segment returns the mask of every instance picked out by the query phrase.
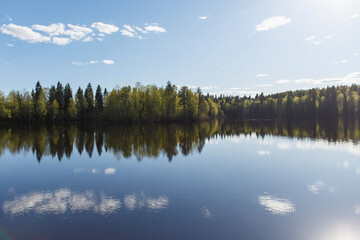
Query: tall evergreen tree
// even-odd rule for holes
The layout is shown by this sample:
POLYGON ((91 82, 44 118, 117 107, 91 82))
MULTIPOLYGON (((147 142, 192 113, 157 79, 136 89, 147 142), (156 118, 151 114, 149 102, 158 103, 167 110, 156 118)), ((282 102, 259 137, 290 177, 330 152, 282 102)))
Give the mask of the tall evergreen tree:
POLYGON ((69 83, 67 83, 64 90, 64 111, 68 110, 67 109, 71 98, 73 98, 72 90, 69 83))
POLYGON ((85 110, 85 106, 84 95, 83 90, 79 87, 76 94, 75 98, 75 102, 77 111, 77 116, 79 119, 83 119, 84 118, 85 110))
POLYGON ((95 108, 97 113, 101 113, 103 110, 104 105, 103 104, 103 97, 102 90, 99 84, 97 87, 97 88, 95 96, 95 108))
POLYGON ((59 82, 57 83, 56 92, 56 99, 58 103, 59 107, 59 110, 60 114, 63 113, 64 109, 64 90, 63 85, 59 82))

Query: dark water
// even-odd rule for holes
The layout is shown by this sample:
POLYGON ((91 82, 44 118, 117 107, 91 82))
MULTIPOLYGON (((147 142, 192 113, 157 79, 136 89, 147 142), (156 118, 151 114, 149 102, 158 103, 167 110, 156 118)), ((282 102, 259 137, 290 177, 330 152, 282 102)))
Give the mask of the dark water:
POLYGON ((228 122, 215 121, 195 124, 113 125, 76 125, 0 126, 0 239, 268 239, 351 240, 360 239, 360 147, 357 143, 360 139, 359 123, 338 121, 331 123, 283 123, 274 121, 228 122))

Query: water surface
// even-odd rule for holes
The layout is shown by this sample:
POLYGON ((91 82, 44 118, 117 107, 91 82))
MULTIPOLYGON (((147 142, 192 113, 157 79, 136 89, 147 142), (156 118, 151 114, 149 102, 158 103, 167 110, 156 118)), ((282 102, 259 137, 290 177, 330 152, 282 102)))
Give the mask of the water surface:
POLYGON ((318 123, 282 123, 274 121, 228 122, 215 121, 193 124, 113 125, 89 125, 73 124, 69 125, 1 126, 0 132, 0 239, 278 239, 318 239, 335 240, 360 238, 360 169, 359 124, 339 121, 330 124, 318 123))

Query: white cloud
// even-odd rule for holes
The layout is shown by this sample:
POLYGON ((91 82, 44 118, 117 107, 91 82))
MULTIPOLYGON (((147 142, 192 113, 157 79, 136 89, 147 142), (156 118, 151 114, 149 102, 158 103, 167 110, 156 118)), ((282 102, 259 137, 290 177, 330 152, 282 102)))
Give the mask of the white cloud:
POLYGON ((158 24, 157 23, 153 23, 151 24, 150 24, 146 26, 145 25, 145 30, 147 30, 149 32, 162 33, 167 32, 165 28, 158 26, 158 24))
POLYGON ((268 77, 270 75, 268 74, 257 74, 256 76, 257 78, 262 77, 268 77))
POLYGON ((267 195, 263 196, 259 196, 258 200, 260 205, 262 206, 268 211, 275 215, 287 215, 296 211, 295 204, 290 201, 287 199, 278 198, 270 195, 267 195))
POLYGON ((103 60, 102 62, 105 64, 114 64, 114 61, 112 60, 103 60))
POLYGON ((322 40, 317 40, 319 41, 314 41, 313 44, 318 45, 322 43, 322 40))
POLYGON ((285 84, 290 82, 290 80, 282 79, 278 80, 275 82, 278 84, 285 84))
POLYGON ((79 62, 73 61, 72 64, 75 65, 82 66, 80 65, 85 65, 88 63, 84 62, 79 62))
POLYGON ((107 175, 111 175, 115 174, 116 170, 115 168, 108 168, 104 170, 104 173, 107 175))
POLYGON ((14 44, 9 43, 7 44, 6 45, 6 46, 11 47, 15 46, 14 45, 14 44))
POLYGON ((206 87, 202 87, 201 90, 207 90, 216 89, 219 87, 217 86, 204 86, 206 87))
POLYGON ((261 85, 256 85, 256 87, 264 88, 269 87, 273 86, 271 85, 273 84, 259 84, 261 85))
POLYGON ((123 34, 122 35, 129 37, 135 37, 135 34, 131 32, 127 31, 129 30, 123 29, 119 31, 123 34))
POLYGON ((48 42, 50 41, 50 37, 44 36, 38 32, 34 32, 31 28, 25 26, 21 26, 10 23, 11 24, 4 24, 0 27, 0 31, 4 34, 10 35, 21 40, 27 41, 31 43, 48 42))
POLYGON ((323 38, 328 39, 334 38, 333 37, 333 35, 327 35, 323 38))
POLYGON ((79 40, 84 38, 87 35, 93 32, 92 29, 88 28, 84 26, 80 26, 69 24, 66 25, 71 29, 65 31, 63 34, 64 35, 68 35, 71 39, 75 40, 79 40))
POLYGON ((359 55, 359 53, 355 53, 352 55, 357 56, 359 55))
POLYGON ((89 42, 93 41, 93 38, 90 36, 88 36, 81 41, 85 42, 89 42))
POLYGON ((276 28, 282 26, 291 22, 291 19, 284 16, 276 16, 266 19, 259 24, 256 25, 256 31, 265 31, 276 28))
POLYGON ((63 46, 68 44, 71 43, 72 40, 68 38, 53 37, 52 39, 52 43, 54 43, 54 44, 63 46))
POLYGON ((317 37, 315 36, 311 36, 306 38, 305 37, 305 41, 310 41, 315 39, 317 37))
POLYGON ((104 37, 105 35, 106 34, 100 33, 99 32, 98 36, 104 37))
POLYGON ((119 31, 119 28, 116 26, 112 24, 107 24, 100 22, 96 22, 92 24, 91 27, 96 29, 100 32, 102 33, 111 34, 116 32, 119 31))
POLYGON ((91 63, 89 64, 95 64, 99 62, 94 60, 89 62, 91 63))
POLYGON ((345 59, 341 60, 340 59, 339 63, 345 63, 349 62, 345 59))
POLYGON ((148 33, 148 32, 139 27, 135 26, 135 29, 142 33, 146 33, 144 34, 148 33))
POLYGON ((127 31, 131 32, 135 32, 135 29, 133 28, 129 25, 125 25, 127 24, 123 25, 123 26, 127 31))
POLYGON ((32 29, 47 33, 48 34, 51 36, 57 36, 61 34, 64 34, 65 30, 65 25, 61 23, 57 23, 46 26, 44 25, 40 25, 36 24, 31 26, 32 28, 32 29))
POLYGON ((314 79, 296 79, 295 82, 297 84, 311 83, 313 80, 314 79))
POLYGON ((350 16, 350 18, 355 19, 359 18, 359 14, 354 14, 350 16))
POLYGON ((198 19, 203 20, 205 20, 209 17, 205 16, 199 16, 198 19))

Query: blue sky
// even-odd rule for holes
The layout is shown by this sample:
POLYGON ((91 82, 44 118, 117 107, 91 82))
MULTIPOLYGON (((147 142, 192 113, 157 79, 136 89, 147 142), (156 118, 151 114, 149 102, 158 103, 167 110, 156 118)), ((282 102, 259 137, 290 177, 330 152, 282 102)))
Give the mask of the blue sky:
POLYGON ((259 92, 272 93, 285 90, 318 87, 324 87, 328 85, 360 83, 360 0, 267 0, 239 1, 232 0, 138 1, 39 1, 13 1, 2 1, 0 11, 0 78, 1 90, 6 93, 12 90, 32 89, 38 79, 45 87, 59 82, 70 83, 75 91, 78 86, 85 87, 88 82, 110 89, 116 86, 133 85, 138 82, 163 86, 168 80, 177 85, 200 86, 204 92, 247 95, 259 92))

